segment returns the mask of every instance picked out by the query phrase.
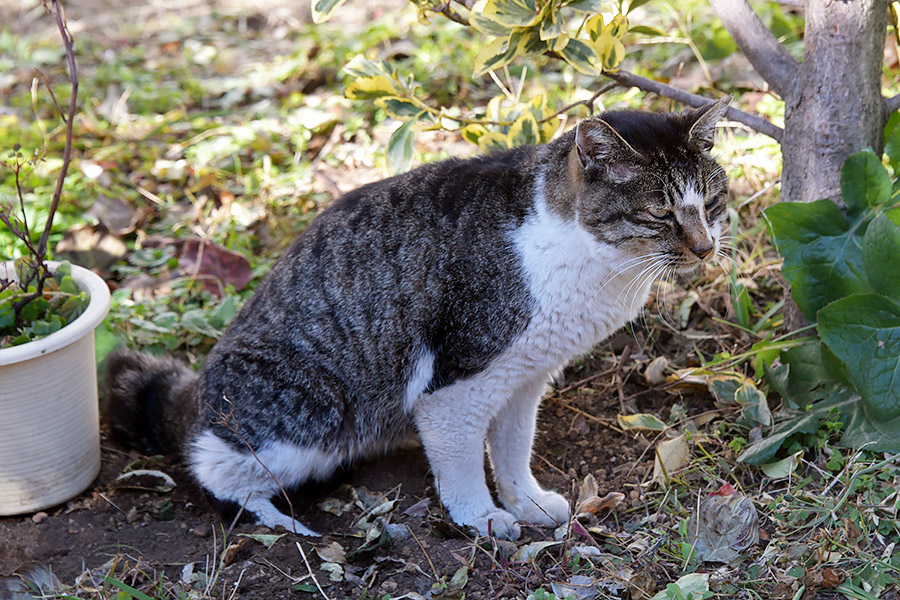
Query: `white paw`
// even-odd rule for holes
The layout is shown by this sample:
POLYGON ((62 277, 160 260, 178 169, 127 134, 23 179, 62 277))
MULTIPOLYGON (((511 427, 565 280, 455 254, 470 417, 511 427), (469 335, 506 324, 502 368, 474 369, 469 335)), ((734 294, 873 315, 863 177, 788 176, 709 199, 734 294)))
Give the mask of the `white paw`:
POLYGON ((557 526, 568 522, 570 512, 568 501, 561 495, 552 491, 538 490, 529 495, 520 491, 515 503, 507 504, 506 507, 521 521, 541 526, 557 526))

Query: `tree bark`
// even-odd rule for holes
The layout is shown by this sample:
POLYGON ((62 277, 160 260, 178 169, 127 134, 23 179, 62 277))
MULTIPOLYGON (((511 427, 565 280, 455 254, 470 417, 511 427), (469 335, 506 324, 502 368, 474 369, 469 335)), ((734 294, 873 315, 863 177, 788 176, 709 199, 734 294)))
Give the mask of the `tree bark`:
POLYGON ((796 85, 785 96, 785 133, 782 143, 783 158, 782 199, 792 201, 809 202, 829 197, 840 204, 840 173, 843 162, 850 155, 869 146, 880 155, 883 149, 883 132, 888 113, 881 91, 882 64, 888 15, 888 0, 808 0, 806 5, 805 58, 798 72, 796 85))

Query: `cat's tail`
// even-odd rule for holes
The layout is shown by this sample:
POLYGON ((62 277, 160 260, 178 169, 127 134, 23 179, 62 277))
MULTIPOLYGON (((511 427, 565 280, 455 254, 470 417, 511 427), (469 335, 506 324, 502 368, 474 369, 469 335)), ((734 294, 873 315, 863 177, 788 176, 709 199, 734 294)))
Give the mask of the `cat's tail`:
POLYGON ((114 440, 123 445, 147 455, 178 453, 197 418, 198 406, 195 393, 197 374, 185 364, 170 357, 160 357, 134 351, 127 350, 114 353, 107 357, 102 380, 100 407, 102 416, 114 440))

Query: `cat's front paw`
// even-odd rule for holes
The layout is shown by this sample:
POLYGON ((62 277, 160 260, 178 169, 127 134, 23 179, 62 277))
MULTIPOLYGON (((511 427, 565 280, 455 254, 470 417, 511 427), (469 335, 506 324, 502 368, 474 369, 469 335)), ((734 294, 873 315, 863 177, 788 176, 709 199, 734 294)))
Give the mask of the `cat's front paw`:
POLYGON ((467 520, 462 524, 473 526, 478 530, 479 534, 487 536, 489 533, 495 537, 508 539, 513 541, 519 538, 521 534, 521 529, 516 521, 516 517, 507 511, 497 509, 486 514, 471 520, 467 520))
POLYGON ((561 495, 555 492, 544 490, 538 490, 531 494, 520 493, 514 504, 506 506, 519 520, 540 526, 557 526, 568 522, 570 513, 568 501, 561 495))

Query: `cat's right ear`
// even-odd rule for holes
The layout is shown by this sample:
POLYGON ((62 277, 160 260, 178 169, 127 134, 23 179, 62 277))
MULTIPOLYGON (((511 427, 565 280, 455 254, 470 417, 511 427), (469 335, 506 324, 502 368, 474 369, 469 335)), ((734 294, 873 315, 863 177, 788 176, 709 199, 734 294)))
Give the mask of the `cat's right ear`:
POLYGON ((598 118, 584 120, 576 125, 575 143, 577 155, 583 171, 594 170, 598 171, 613 183, 624 183, 631 179, 637 174, 639 165, 643 157, 618 134, 613 127, 603 120, 598 118))

